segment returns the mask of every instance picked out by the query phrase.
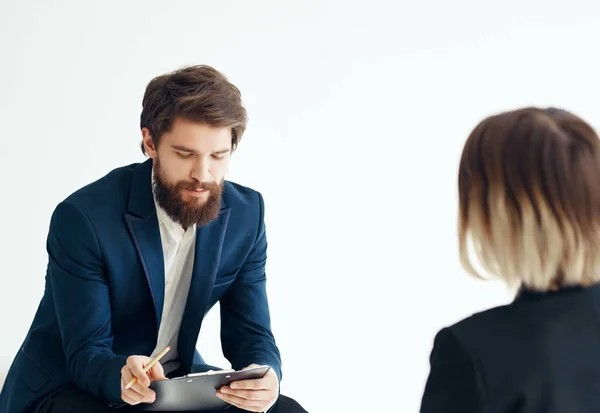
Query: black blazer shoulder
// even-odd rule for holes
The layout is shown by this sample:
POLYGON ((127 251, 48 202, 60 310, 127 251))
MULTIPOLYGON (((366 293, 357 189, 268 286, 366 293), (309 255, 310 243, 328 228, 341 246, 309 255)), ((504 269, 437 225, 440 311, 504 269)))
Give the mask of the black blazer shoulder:
POLYGON ((600 411, 600 361, 597 355, 600 350, 600 285, 585 288, 568 288, 552 293, 539 293, 524 289, 512 303, 475 314, 451 326, 444 328, 436 335, 430 358, 431 369, 422 400, 421 413, 454 412, 489 412, 549 413, 569 411, 584 412, 600 411))

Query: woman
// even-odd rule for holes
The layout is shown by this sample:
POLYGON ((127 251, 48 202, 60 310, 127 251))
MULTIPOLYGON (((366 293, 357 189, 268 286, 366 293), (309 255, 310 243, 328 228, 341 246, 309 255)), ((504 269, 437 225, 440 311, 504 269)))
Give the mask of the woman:
POLYGON ((511 304, 476 314, 437 333, 430 359, 431 369, 422 400, 421 413, 455 412, 466 413, 600 413, 600 227, 600 141, 592 127, 575 115, 558 109, 525 108, 492 116, 484 120, 473 130, 464 147, 459 172, 459 239, 461 262, 470 273, 480 276, 472 264, 471 253, 486 272, 505 281, 510 288, 519 288, 520 292, 511 304))

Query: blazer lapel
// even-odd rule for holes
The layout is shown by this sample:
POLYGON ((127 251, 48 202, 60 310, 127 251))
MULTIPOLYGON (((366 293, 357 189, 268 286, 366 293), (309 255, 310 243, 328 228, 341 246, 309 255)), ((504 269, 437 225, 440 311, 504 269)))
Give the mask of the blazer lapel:
POLYGON ((126 221, 144 270, 154 304, 156 315, 157 332, 161 321, 164 299, 164 263, 161 239, 152 190, 151 178, 152 160, 150 159, 141 164, 132 177, 128 209, 129 211, 125 216, 126 221))
POLYGON ((192 364, 195 351, 196 342, 212 291, 220 261, 221 253, 230 212, 222 200, 222 208, 217 218, 210 223, 197 229, 192 279, 190 285, 183 318, 181 324, 179 345, 180 359, 185 367, 189 370, 192 364))

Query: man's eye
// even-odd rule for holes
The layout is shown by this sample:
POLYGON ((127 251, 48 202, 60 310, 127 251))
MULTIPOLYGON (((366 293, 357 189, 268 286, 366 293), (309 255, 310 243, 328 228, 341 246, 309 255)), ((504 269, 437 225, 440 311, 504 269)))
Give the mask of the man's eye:
POLYGON ((181 158, 186 159, 191 157, 193 155, 189 153, 181 153, 177 152, 177 155, 181 158))

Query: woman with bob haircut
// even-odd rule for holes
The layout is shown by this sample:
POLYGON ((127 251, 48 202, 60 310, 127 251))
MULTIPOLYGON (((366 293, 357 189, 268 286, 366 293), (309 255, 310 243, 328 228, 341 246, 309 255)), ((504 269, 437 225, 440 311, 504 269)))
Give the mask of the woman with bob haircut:
POLYGON ((496 114, 481 121, 470 134, 464 146, 458 173, 459 206, 458 233, 461 263, 469 273, 482 278, 494 277, 505 282, 509 288, 520 291, 510 304, 478 313, 438 332, 435 338, 430 358, 431 368, 422 399, 420 413, 600 413, 600 257, 600 141, 594 129, 578 116, 560 109, 528 107, 496 114), (476 257, 484 273, 475 269, 472 256, 476 257))

